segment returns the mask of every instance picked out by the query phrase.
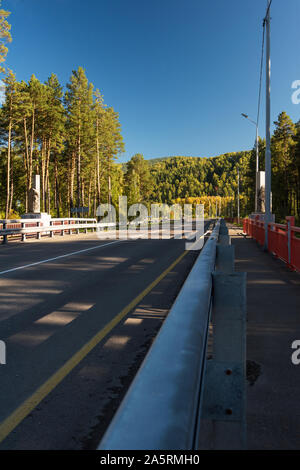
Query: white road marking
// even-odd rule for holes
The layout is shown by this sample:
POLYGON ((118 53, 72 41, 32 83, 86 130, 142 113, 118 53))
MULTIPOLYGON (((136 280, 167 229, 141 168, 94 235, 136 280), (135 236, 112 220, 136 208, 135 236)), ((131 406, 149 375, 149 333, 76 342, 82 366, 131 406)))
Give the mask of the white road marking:
MULTIPOLYGON (((17 267, 3 271, 0 272, 0 275, 23 269, 41 264, 68 257, 85 252, 97 249, 104 248, 107 246, 117 243, 122 243, 120 242, 127 240, 125 239, 117 240, 107 243, 103 244, 105 245, 96 246, 80 250, 66 254, 40 261, 26 265, 18 267, 17 267)), ((209 231, 206 231, 201 237, 201 238, 205 236, 209 231)), ((192 233, 188 235, 187 239, 192 235, 194 235, 194 231, 192 233)))
POLYGON ((24 269, 41 264, 42 264, 59 259, 65 258, 68 257, 85 252, 97 249, 104 248, 109 245, 122 242, 122 240, 117 240, 112 242, 106 243, 102 245, 95 246, 88 248, 80 250, 66 254, 51 258, 33 263, 22 266, 17 267, 0 272, 0 275, 18 270, 24 269))

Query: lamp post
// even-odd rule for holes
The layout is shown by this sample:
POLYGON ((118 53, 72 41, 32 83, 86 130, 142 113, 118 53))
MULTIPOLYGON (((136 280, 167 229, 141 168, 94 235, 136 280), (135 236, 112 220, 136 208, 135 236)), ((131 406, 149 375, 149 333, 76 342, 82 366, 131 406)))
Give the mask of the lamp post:
POLYGON ((259 161, 259 152, 258 127, 258 123, 251 119, 249 117, 247 114, 241 113, 242 116, 247 119, 256 126, 256 168, 255 187, 255 214, 258 210, 258 185, 258 181, 259 161))
POLYGON ((264 249, 267 250, 268 248, 268 224, 271 220, 271 154, 270 143, 271 139, 270 130, 270 94, 271 72, 270 47, 270 9, 272 0, 268 0, 267 5, 267 11, 266 16, 264 20, 266 28, 266 141, 265 164, 265 236, 264 249))

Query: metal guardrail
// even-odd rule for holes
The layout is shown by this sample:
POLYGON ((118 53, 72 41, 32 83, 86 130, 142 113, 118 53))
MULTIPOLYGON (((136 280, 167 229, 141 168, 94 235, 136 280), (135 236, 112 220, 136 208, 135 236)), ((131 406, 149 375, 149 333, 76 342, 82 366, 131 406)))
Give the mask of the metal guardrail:
MULTIPOLYGON (((226 425, 223 439, 231 436, 230 446, 234 437, 237 448, 243 448, 245 442, 245 273, 234 273, 234 247, 230 246, 230 238, 224 221, 218 221, 211 235, 195 263, 163 325, 117 412, 98 447, 99 450, 192 450, 199 449, 199 436, 202 420, 211 421, 222 434, 222 425, 226 425), (218 323, 214 340, 214 360, 207 361, 207 341, 211 310, 218 323), (216 291, 216 301, 212 291, 216 291), (234 331, 232 339, 230 331, 234 331)), ((222 448, 222 441, 215 439, 215 448, 222 448)))
POLYGON ((197 434, 201 389, 206 353, 207 334, 211 305, 212 283, 212 272, 214 271, 220 224, 218 221, 209 239, 204 246, 155 341, 144 361, 125 398, 101 442, 98 448, 102 450, 172 449, 181 450, 194 449, 196 445, 195 441, 197 434))

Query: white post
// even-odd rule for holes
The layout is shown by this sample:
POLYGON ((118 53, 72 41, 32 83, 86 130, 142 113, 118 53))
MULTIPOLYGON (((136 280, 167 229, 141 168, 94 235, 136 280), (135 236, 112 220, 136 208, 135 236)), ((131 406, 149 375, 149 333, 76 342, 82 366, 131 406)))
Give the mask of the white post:
POLYGON ((258 211, 258 180, 259 162, 259 150, 258 131, 258 125, 256 125, 256 168, 255 187, 255 213, 259 212, 258 211))
POLYGON ((268 5, 267 14, 265 19, 266 29, 266 141, 265 164, 265 238, 264 249, 267 250, 268 248, 268 224, 271 220, 271 160, 270 139, 271 141, 270 132, 270 93, 271 71, 270 48, 270 8, 271 0, 268 0, 268 5))

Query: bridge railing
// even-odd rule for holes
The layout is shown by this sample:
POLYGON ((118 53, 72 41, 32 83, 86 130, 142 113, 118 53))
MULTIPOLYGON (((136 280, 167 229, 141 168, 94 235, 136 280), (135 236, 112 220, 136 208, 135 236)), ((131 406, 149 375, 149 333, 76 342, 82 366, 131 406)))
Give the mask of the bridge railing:
MULTIPOLYGON (((285 262, 290 269, 300 271, 300 227, 295 227, 295 217, 291 216, 286 217, 286 224, 268 223, 268 251, 285 262)), ((265 238, 265 226, 264 222, 259 220, 258 217, 254 219, 247 218, 243 220, 243 232, 257 241, 262 246, 264 246, 265 238)))
MULTIPOLYGON (((25 241, 27 236, 39 239, 42 234, 52 237, 58 234, 63 235, 66 233, 72 234, 74 233, 78 234, 80 230, 84 230, 86 234, 88 229, 101 231, 105 229, 109 230, 114 228, 125 229, 130 222, 118 224, 120 223, 111 222, 99 223, 96 218, 52 218, 48 220, 42 219, 0 219, 0 239, 2 236, 3 243, 7 243, 9 236, 21 238, 22 241, 25 241)), ((139 223, 143 224, 148 224, 149 222, 148 218, 146 218, 139 223)))
POLYGON ((244 405, 245 367, 245 273, 233 273, 234 256, 227 229, 223 222, 218 221, 194 265, 163 325, 117 412, 98 447, 101 450, 198 450, 202 419, 217 422, 229 420, 241 424, 237 434, 230 427, 226 429, 226 435, 235 436, 238 442, 237 447, 243 447, 245 439, 245 409, 244 405), (214 318, 222 317, 213 340, 214 344, 213 360, 207 360, 207 345, 211 310, 214 318))
MULTIPOLYGON (((118 230, 126 229, 130 223, 129 221, 122 223, 109 222, 99 223, 96 218, 60 218, 42 219, 38 219, 0 219, 0 239, 2 236, 2 242, 7 244, 8 237, 19 238, 23 241, 28 237, 40 239, 42 234, 52 237, 58 234, 63 235, 67 233, 71 234, 78 233, 83 229, 86 233, 88 229, 101 231, 107 229, 120 229, 118 230)), ((147 217, 139 223, 141 227, 145 226, 146 227, 152 223, 160 223, 164 221, 161 218, 151 219, 151 217, 147 217)), ((176 222, 183 221, 183 219, 172 220, 169 222, 176 222)))
POLYGON ((37 219, 4 219, 0 220, 0 237, 2 237, 3 243, 7 243, 9 235, 10 236, 18 237, 25 241, 27 236, 32 237, 40 238, 41 234, 52 236, 59 233, 63 236, 66 232, 70 233, 79 233, 79 230, 84 230, 85 232, 89 229, 96 230, 98 224, 96 219, 86 218, 54 218, 49 220, 37 219))

